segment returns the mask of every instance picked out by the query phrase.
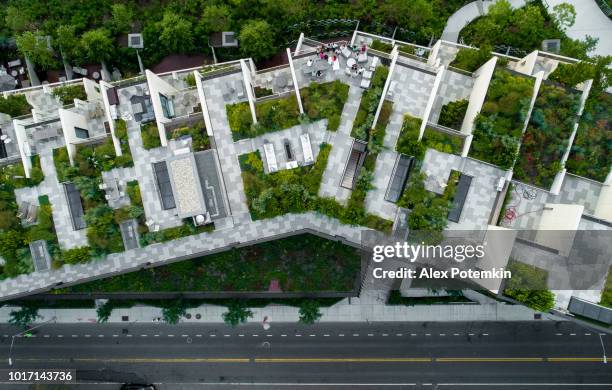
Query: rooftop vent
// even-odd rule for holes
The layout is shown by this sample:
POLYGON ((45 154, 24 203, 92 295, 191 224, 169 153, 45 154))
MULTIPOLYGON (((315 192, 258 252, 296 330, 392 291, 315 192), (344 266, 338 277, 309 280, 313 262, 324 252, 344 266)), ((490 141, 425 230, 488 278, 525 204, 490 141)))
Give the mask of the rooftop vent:
POLYGON ((128 34, 128 47, 137 49, 141 49, 144 48, 144 43, 142 34, 137 33, 135 34, 128 34))
POLYGON ((547 39, 542 42, 542 50, 547 52, 554 53, 559 53, 560 51, 560 39, 547 39))

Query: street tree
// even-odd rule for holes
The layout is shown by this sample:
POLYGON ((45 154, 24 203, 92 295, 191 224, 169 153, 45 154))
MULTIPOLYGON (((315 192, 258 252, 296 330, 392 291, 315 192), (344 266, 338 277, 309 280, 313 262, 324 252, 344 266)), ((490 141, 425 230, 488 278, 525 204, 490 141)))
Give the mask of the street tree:
POLYGON ((277 51, 274 42, 274 34, 271 26, 266 21, 260 20, 252 20, 245 23, 239 33, 239 40, 242 53, 247 57, 251 57, 256 60, 260 60, 271 56, 277 51))
POLYGON ((322 315, 320 311, 320 306, 318 301, 314 300, 305 300, 300 304, 299 315, 299 322, 306 324, 312 324, 319 320, 322 315))
POLYGON ((187 306, 186 302, 182 299, 176 299, 166 306, 162 308, 162 317, 164 321, 169 324, 177 324, 181 318, 187 314, 186 310, 187 306))
POLYGON ((25 329, 37 319, 42 317, 38 313, 38 307, 31 305, 26 304, 22 306, 19 310, 10 312, 9 323, 19 327, 25 329))
POLYGON ((565 30, 570 27, 574 25, 576 17, 576 13, 575 9, 573 5, 568 3, 561 3, 554 6, 552 10, 551 15, 556 22, 560 29, 565 30))
POLYGON ((249 318, 253 316, 252 311, 245 306, 243 302, 239 301, 234 301, 228 305, 228 311, 222 314, 225 323, 232 326, 236 326, 240 324, 245 323, 249 318))

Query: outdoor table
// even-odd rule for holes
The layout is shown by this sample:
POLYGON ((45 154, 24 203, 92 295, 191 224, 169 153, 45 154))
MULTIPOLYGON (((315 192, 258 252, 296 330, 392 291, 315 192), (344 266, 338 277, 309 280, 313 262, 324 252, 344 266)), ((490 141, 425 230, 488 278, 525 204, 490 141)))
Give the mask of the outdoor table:
POLYGON ((349 58, 347 61, 347 67, 351 67, 356 64, 356 60, 353 58, 349 58))
POLYGON ((94 71, 92 75, 93 78, 97 80, 98 79, 100 78, 100 73, 96 71, 94 71))
POLYGON ((16 70, 12 70, 11 73, 12 76, 15 77, 18 75, 18 71, 16 70))

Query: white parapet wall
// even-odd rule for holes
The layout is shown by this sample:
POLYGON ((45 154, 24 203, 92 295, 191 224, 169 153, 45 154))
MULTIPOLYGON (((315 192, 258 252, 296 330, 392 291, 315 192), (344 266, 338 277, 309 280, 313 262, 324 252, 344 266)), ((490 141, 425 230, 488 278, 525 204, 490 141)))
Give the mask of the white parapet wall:
POLYGON ((59 109, 59 115, 66 144, 68 154, 71 165, 74 165, 74 157, 76 153, 76 149, 75 144, 83 140, 76 136, 75 127, 87 130, 90 130, 89 126, 89 122, 85 116, 83 115, 67 109, 59 109))
POLYGON ((376 111, 374 117, 372 124, 372 128, 375 128, 382 109, 383 104, 388 92, 393 73, 395 69, 399 53, 397 46, 394 46, 391 53, 391 62, 388 74, 385 82, 380 100, 376 111))
POLYGON ((245 86, 246 92, 247 97, 251 112, 253 123, 256 124, 257 120, 255 104, 255 99, 253 91, 253 87, 251 79, 251 73, 249 68, 244 60, 240 60, 241 67, 243 78, 243 82, 245 86))
POLYGON ((174 94, 178 92, 178 90, 165 81, 159 76, 147 69, 145 72, 149 88, 152 105, 156 120, 159 135, 162 146, 167 146, 167 139, 164 124, 170 122, 170 119, 165 117, 162 107, 160 93, 170 98, 174 94))
POLYGON ((418 140, 421 141, 425 131, 432 110, 437 97, 438 91, 444 74, 446 70, 444 66, 438 67, 436 75, 428 101, 422 116, 421 126, 420 127, 418 140))
POLYGON ((514 69, 517 72, 527 75, 532 75, 534 70, 537 59, 539 54, 538 50, 535 50, 520 60, 514 69))
POLYGON ((293 84, 300 112, 300 114, 304 115, 304 111, 302 101, 298 84, 298 80, 295 71, 292 58, 291 52, 289 48, 287 48, 286 51, 287 56, 290 68, 291 76, 292 76, 293 84))
POLYGON ((31 155, 30 148, 27 139, 26 131, 24 126, 20 120, 14 118, 13 123, 13 127, 18 145, 20 155, 24 169, 25 175, 28 178, 30 178, 32 166, 30 157, 31 155))
POLYGON ((436 63, 438 55, 442 42, 441 40, 438 40, 431 49, 427 60, 427 64, 432 67, 436 65, 436 63))
POLYGON ((105 111, 105 115, 107 119, 111 133, 114 148, 117 156, 121 156, 122 154, 121 146, 120 141, 117 137, 115 133, 115 121, 112 116, 111 111, 110 105, 107 92, 110 89, 114 88, 113 85, 101 80, 99 85, 100 87, 100 93, 105 111))
POLYGON ((208 109, 208 105, 206 99, 203 87, 203 81, 200 72, 196 70, 197 71, 193 71, 196 83, 196 87, 198 92, 198 96, 202 107, 202 112, 205 124, 207 134, 210 138, 214 136, 212 125, 212 123, 208 109))
POLYGON ((497 61, 497 57, 494 56, 473 73, 474 83, 469 99, 468 107, 460 131, 469 136, 472 132, 474 121, 482 108, 488 89, 491 80, 494 72, 497 61))

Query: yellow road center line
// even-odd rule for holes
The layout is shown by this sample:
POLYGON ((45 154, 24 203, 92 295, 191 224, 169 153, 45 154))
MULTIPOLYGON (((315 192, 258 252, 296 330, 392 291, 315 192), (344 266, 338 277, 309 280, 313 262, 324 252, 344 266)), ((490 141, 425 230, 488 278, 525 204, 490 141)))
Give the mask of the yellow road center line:
POLYGON ((260 363, 366 363, 389 362, 431 362, 433 358, 256 358, 253 362, 260 363))
POLYGON ((501 357, 497 358, 492 358, 470 357, 468 358, 436 358, 435 361, 438 362, 541 362, 545 360, 542 358, 505 358, 501 357))
POLYGON ((580 358, 576 357, 577 358, 570 357, 567 357, 563 358, 547 358, 547 361, 552 362, 603 362, 603 358, 591 357, 584 357, 580 358))

